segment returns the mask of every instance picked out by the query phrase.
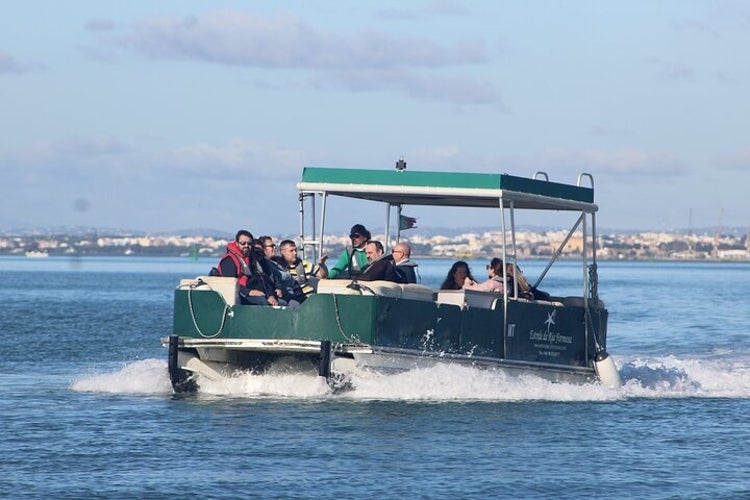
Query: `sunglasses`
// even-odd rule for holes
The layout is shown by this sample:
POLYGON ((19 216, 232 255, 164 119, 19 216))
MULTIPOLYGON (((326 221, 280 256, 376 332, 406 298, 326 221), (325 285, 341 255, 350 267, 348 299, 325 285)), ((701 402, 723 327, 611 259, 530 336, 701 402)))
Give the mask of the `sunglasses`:
POLYGON ((350 237, 350 239, 353 239, 362 237, 362 235, 358 234, 351 234, 350 237))

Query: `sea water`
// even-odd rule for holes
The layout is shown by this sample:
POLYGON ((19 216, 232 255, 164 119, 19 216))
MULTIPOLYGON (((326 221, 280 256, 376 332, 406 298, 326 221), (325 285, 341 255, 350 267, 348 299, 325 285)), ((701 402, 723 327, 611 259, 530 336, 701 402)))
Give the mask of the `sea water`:
MULTIPOLYGON (((172 293, 180 278, 204 274, 215 262, 170 258, 47 258, 1 257, 0 268, 0 498, 750 498, 750 263, 600 262, 600 295, 610 310, 608 349, 624 377, 622 389, 551 383, 530 375, 512 379, 494 371, 444 366, 387 376, 361 374, 350 392, 334 395, 318 377, 298 374, 279 365, 269 373, 204 384, 198 394, 173 396, 167 374, 166 351, 159 341, 171 333, 172 293)), ((565 262, 555 265, 539 286, 554 295, 580 294, 581 265, 565 262)), ((423 282, 437 288, 452 262, 426 259, 419 264, 423 282)), ((544 270, 544 262, 520 263, 531 282, 544 270)), ((470 260, 476 279, 484 278, 484 262, 470 260)))

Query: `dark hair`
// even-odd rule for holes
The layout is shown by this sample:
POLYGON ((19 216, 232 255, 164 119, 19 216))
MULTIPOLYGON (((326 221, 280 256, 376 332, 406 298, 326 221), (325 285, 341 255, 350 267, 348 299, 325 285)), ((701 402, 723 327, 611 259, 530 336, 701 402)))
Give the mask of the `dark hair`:
POLYGON ((279 248, 285 248, 289 246, 293 246, 296 247, 296 243, 292 240, 287 239, 283 240, 279 243, 279 248))
POLYGON ((493 270, 494 271, 496 276, 502 276, 504 271, 504 265, 502 259, 495 257, 490 261, 489 268, 493 270))
POLYGON ((461 289, 461 285, 459 285, 454 281, 453 275, 459 267, 465 267, 467 273, 467 277, 474 281, 476 281, 473 277, 469 266, 467 262, 460 260, 453 264, 448 272, 446 277, 441 286, 440 289, 461 289))
POLYGON ((248 236, 251 241, 255 240, 252 234, 249 231, 242 229, 236 233, 235 240, 237 242, 239 242, 239 238, 242 236, 248 236))
POLYGON ((371 233, 366 229, 364 225, 360 224, 355 224, 350 231, 350 237, 358 234, 364 237, 367 242, 371 239, 371 233))
POLYGON ((265 247, 268 242, 272 240, 273 239, 269 236, 265 235, 259 237, 258 240, 261 244, 261 245, 265 247))

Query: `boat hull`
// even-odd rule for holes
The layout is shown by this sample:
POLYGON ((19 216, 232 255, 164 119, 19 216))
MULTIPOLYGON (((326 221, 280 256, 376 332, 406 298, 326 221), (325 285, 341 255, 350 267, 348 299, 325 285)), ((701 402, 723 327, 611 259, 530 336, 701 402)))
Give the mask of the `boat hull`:
POLYGON ((217 291, 188 287, 175 290, 173 333, 175 354, 170 356, 170 373, 176 391, 186 387, 182 382, 193 373, 208 376, 228 375, 237 370, 263 372, 274 362, 284 358, 302 361, 301 365, 326 376, 334 376, 354 370, 369 370, 388 373, 445 363, 494 368, 514 373, 535 372, 554 380, 590 381, 597 378, 594 361, 595 354, 606 348, 607 309, 589 305, 587 316, 584 299, 574 298, 547 301, 504 300, 499 295, 465 292, 441 297, 439 293, 414 299, 405 295, 380 294, 375 285, 369 285, 369 292, 317 293, 297 308, 253 306, 233 304, 217 291), (203 363, 212 371, 203 370, 203 363))

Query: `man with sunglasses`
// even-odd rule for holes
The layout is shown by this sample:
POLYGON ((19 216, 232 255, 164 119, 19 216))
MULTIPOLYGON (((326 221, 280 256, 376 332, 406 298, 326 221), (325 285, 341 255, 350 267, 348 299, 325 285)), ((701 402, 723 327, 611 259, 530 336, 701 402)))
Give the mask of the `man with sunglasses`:
POLYGON ((239 230, 235 236, 235 240, 227 245, 227 252, 220 261, 218 268, 220 275, 226 277, 236 277, 238 280, 240 297, 243 304, 262 305, 280 305, 275 295, 272 279, 263 270, 258 260, 253 258, 252 254, 253 236, 248 230, 239 230))
POLYGON ((417 283, 417 269, 418 265, 410 260, 411 249, 409 245, 403 242, 399 242, 393 246, 391 253, 393 261, 397 271, 398 272, 403 283, 417 283))
POLYGON ((371 233, 361 224, 355 224, 350 230, 351 247, 346 247, 339 258, 335 265, 330 269, 328 277, 333 279, 338 278, 353 278, 359 276, 368 263, 365 247, 366 243, 371 239, 371 233))

